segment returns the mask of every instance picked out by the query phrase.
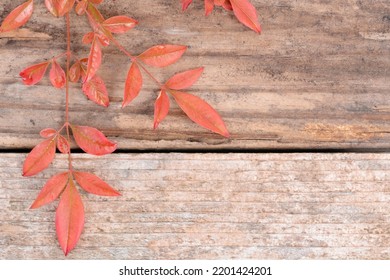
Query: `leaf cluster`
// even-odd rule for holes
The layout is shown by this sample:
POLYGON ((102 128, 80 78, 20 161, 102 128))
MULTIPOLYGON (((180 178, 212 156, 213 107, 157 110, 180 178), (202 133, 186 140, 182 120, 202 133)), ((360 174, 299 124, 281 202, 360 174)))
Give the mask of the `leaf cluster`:
MULTIPOLYGON (((123 89, 122 108, 129 106, 140 93, 146 78, 152 79, 159 91, 154 104, 154 130, 165 119, 169 112, 173 100, 192 121, 209 130, 226 137, 230 135, 222 119, 216 110, 204 100, 188 92, 189 88, 199 80, 205 67, 198 67, 175 74, 162 83, 154 77, 149 68, 164 68, 176 63, 186 52, 187 46, 166 44, 151 46, 138 55, 133 55, 117 41, 115 36, 130 31, 138 25, 138 21, 122 14, 105 19, 98 7, 104 0, 43 0, 47 9, 56 18, 66 18, 67 51, 50 59, 38 62, 23 69, 20 74, 23 83, 28 86, 34 86, 42 80, 49 71, 49 80, 55 89, 66 91, 65 102, 66 106, 64 123, 60 129, 47 128, 39 132, 43 140, 33 148, 26 158, 23 165, 23 176, 33 176, 48 168, 53 161, 57 151, 68 156, 68 170, 55 175, 48 180, 32 205, 32 209, 38 208, 61 198, 56 213, 56 232, 61 247, 66 255, 75 247, 83 230, 85 217, 83 203, 77 185, 86 192, 102 196, 119 196, 119 192, 93 173, 75 170, 72 163, 72 144, 76 145, 88 154, 101 156, 113 153, 117 148, 117 144, 110 140, 97 128, 69 123, 69 82, 78 83, 86 97, 98 105, 106 107, 110 105, 109 94, 103 77, 98 74, 102 61, 104 47, 115 45, 128 59, 128 70, 123 89), (79 59, 71 50, 71 41, 70 34, 71 23, 69 14, 73 11, 79 16, 86 16, 92 30, 85 34, 81 40, 84 44, 89 46, 89 54, 79 59), (65 58, 65 66, 60 62, 65 58)), ((248 0, 205 0, 206 15, 210 14, 216 5, 233 12, 238 20, 259 34, 261 29, 255 8, 248 0)), ((9 32, 26 24, 33 14, 35 0, 28 0, 18 6, 7 15, 0 25, 0 32, 9 32)), ((181 0, 183 11, 188 8, 193 0, 181 0)))

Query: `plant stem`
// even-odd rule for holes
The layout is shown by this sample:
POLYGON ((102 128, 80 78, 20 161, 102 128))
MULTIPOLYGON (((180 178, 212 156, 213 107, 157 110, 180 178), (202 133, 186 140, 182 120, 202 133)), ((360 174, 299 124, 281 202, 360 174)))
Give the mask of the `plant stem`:
MULTIPOLYGON (((71 43, 70 22, 70 17, 68 12, 66 15, 66 29, 67 37, 66 68, 66 94, 65 117, 65 121, 67 133, 67 139, 69 144, 70 144, 70 140, 69 115, 69 72, 70 68, 71 52, 71 43)), ((72 170, 72 162, 71 151, 69 150, 68 158, 69 166, 69 170, 72 170)))

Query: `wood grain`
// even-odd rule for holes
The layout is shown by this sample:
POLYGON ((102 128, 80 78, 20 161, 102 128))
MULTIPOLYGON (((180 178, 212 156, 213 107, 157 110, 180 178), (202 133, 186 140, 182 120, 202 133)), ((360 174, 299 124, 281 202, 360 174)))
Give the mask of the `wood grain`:
MULTIPOLYGON (((390 259, 390 154, 180 154, 176 153, 150 154, 116 154, 96 159, 85 155, 75 155, 74 163, 77 169, 95 172, 123 193, 120 198, 102 198, 82 193, 86 211, 86 223, 84 232, 78 245, 68 258, 73 259, 390 259)), ((57 172, 66 169, 67 162, 64 157, 59 156, 52 167, 41 175, 31 179, 21 178, 21 163, 25 155, 7 154, 0 157, 0 259, 64 259, 55 236, 54 213, 57 202, 35 211, 27 210, 47 179, 57 172)))
MULTIPOLYGON (((388 149, 390 145, 390 100, 388 96, 390 85, 390 2, 386 0, 373 1, 339 0, 322 1, 318 0, 289 1, 285 0, 270 1, 252 0, 259 12, 264 32, 260 37, 239 23, 231 13, 216 9, 212 16, 204 17, 202 1, 196 1, 187 12, 181 13, 179 1, 154 0, 134 1, 105 1, 101 8, 106 17, 121 14, 127 14, 139 20, 141 24, 129 34, 117 37, 135 55, 155 44, 169 43, 189 45, 189 49, 185 57, 178 63, 164 70, 151 69, 159 79, 165 80, 178 71, 205 65, 206 70, 199 82, 193 87, 192 92, 205 99, 221 113, 232 135, 232 139, 224 139, 201 128, 190 122, 175 104, 158 131, 152 131, 154 101, 158 90, 151 81, 147 80, 143 91, 130 107, 121 110, 124 82, 130 62, 112 46, 105 50, 104 63, 100 73, 105 76, 111 99, 111 107, 106 110, 86 101, 78 86, 72 86, 71 105, 71 118, 76 124, 96 126, 117 141, 121 149, 178 150, 203 149, 215 150, 276 149, 388 149)), ((0 34, 0 149, 32 148, 37 142, 39 130, 48 127, 61 127, 64 117, 64 94, 52 88, 47 79, 37 86, 27 88, 21 84, 17 73, 26 66, 62 53, 65 47, 63 20, 51 18, 42 2, 38 2, 31 22, 22 31, 0 34)), ((81 57, 88 53, 88 47, 80 44, 81 36, 90 29, 84 19, 72 17, 74 24, 72 30, 74 51, 81 57)), ((4 0, 0 6, 0 19, 15 6, 14 1, 4 0)))

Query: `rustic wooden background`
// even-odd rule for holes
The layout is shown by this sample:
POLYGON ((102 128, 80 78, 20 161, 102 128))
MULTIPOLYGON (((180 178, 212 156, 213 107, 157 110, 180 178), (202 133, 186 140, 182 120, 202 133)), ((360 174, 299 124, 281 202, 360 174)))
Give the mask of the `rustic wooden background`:
MULTIPOLYGON (((124 195, 118 199, 103 199, 84 195, 87 211, 87 225, 79 245, 69 258, 147 259, 236 258, 308 259, 388 259, 390 255, 389 185, 390 109, 390 4, 388 0, 368 1, 348 0, 274 1, 252 0, 260 15, 263 31, 261 37, 239 24, 232 14, 218 9, 209 17, 203 17, 203 1, 196 1, 187 12, 181 13, 179 1, 154 0, 134 1, 106 1, 101 8, 106 17, 125 13, 139 20, 141 24, 130 33, 117 38, 136 55, 154 44, 168 43, 188 45, 190 49, 180 62, 166 69, 152 69, 161 81, 184 69, 206 66, 205 73, 191 91, 212 104, 222 115, 232 135, 231 139, 224 139, 195 125, 175 106, 157 131, 152 130, 154 100, 158 92, 148 79, 141 94, 127 109, 120 110, 124 83, 129 61, 112 46, 105 49, 104 63, 100 72, 106 79, 112 105, 106 110, 86 101, 78 86, 72 86, 71 119, 78 124, 98 127, 119 144, 122 154, 96 159, 83 155, 77 156, 81 168, 93 171, 117 186, 124 195), (353 151, 359 153, 315 153, 323 151, 353 151), (273 152, 296 152, 304 150, 307 154, 273 152)), ((39 0, 31 21, 21 30, 0 35, 0 210, 0 258, 64 258, 55 239, 53 206, 37 211, 27 210, 45 180, 64 164, 60 156, 51 169, 33 179, 22 179, 20 168, 26 152, 39 141, 39 130, 62 125, 64 117, 64 94, 52 88, 48 79, 33 87, 24 87, 17 75, 24 67, 65 51, 64 20, 53 19, 39 0)), ((87 55, 88 49, 79 39, 89 28, 85 21, 73 16, 73 49, 80 56, 87 55)), ((15 1, 5 0, 0 6, 0 20, 16 5, 15 1)))

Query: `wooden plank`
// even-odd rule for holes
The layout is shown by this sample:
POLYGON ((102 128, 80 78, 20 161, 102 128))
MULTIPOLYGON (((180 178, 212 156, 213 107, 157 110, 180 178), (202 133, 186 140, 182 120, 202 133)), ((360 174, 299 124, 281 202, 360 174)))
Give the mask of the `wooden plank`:
MULTIPOLYGON (((76 169, 94 172, 121 191, 122 196, 118 198, 102 198, 82 193, 86 211, 86 223, 84 232, 77 247, 70 255, 70 259, 316 259, 390 259, 390 154, 181 154, 175 153, 151 154, 118 154, 97 158, 76 154, 74 162, 76 169)), ((0 161, 0 259, 64 259, 55 237, 54 217, 55 203, 35 211, 27 210, 43 185, 54 173, 66 169, 66 158, 59 156, 51 168, 40 175, 31 179, 21 178, 21 167, 24 156, 19 154, 2 154, 0 161)))
MULTIPOLYGON (((224 139, 197 126, 187 119, 177 106, 173 105, 170 115, 157 131, 152 131, 153 105, 158 90, 151 81, 146 79, 144 90, 131 106, 120 110, 124 83, 129 61, 112 46, 106 49, 101 74, 106 78, 112 105, 106 110, 87 102, 77 86, 72 86, 71 107, 71 119, 78 124, 100 127, 108 136, 116 139, 122 149, 277 149, 307 149, 320 148, 339 149, 390 148, 390 100, 388 96, 390 85, 390 1, 384 0, 365 2, 352 0, 252 1, 259 12, 264 31, 260 37, 240 24, 231 14, 218 9, 209 17, 204 17, 203 4, 199 0, 185 13, 181 13, 178 1, 153 0, 133 1, 117 0, 114 4, 107 0, 101 7, 105 15, 129 14, 140 21, 139 27, 127 35, 119 36, 119 40, 132 52, 139 53, 152 45, 164 43, 184 44, 190 46, 188 53, 178 64, 163 70, 157 69, 151 70, 163 81, 175 72, 203 65, 207 69, 192 91, 212 104, 223 116, 232 135, 232 139, 224 139)), ((38 86, 25 88, 18 79, 18 72, 28 65, 54 56, 64 51, 64 22, 48 15, 42 3, 37 3, 33 20, 23 31, 0 35, 0 149, 30 148, 37 143, 39 130, 48 127, 59 127, 63 124, 64 95, 51 88, 47 79, 38 86)), ((73 48, 79 56, 86 56, 89 47, 81 45, 80 37, 90 29, 85 21, 72 16, 75 27, 71 30, 75 39, 73 48)), ((14 1, 4 0, 0 6, 0 18, 15 5, 14 1)))

